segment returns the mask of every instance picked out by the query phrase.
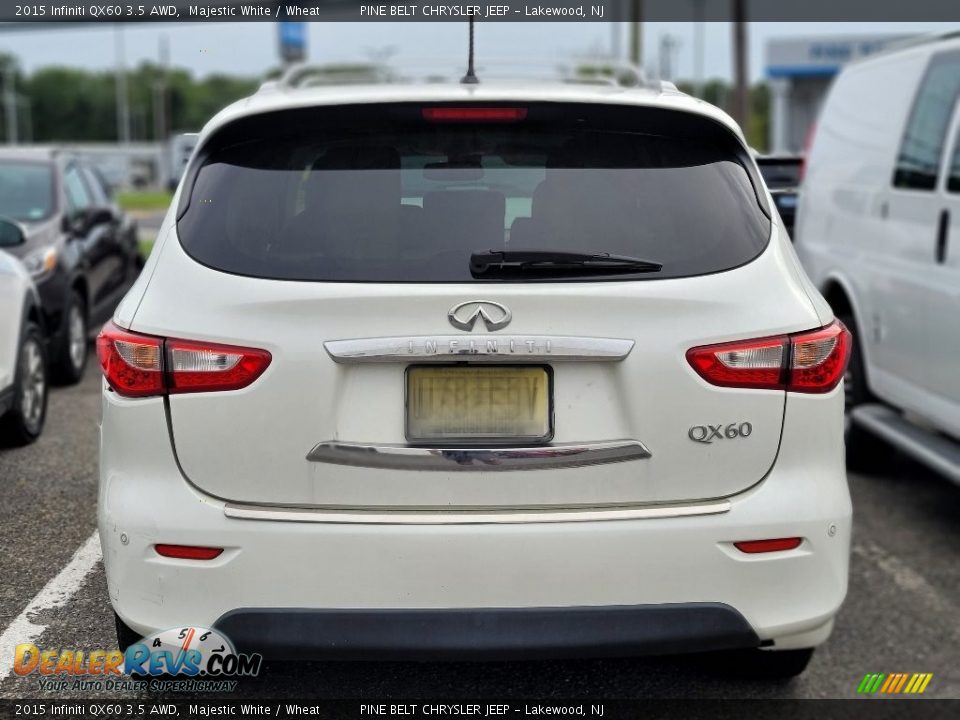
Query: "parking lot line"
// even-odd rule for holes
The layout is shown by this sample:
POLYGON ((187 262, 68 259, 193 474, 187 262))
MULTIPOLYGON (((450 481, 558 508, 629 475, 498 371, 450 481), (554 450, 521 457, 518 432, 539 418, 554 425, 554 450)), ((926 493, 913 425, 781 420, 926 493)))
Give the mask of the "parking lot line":
POLYGON ((98 532, 94 531, 92 535, 79 547, 65 567, 38 592, 21 612, 4 630, 0 638, 0 682, 12 672, 14 659, 14 652, 17 645, 36 642, 48 625, 33 622, 31 618, 43 611, 64 606, 82 585, 86 577, 101 559, 102 555, 98 532))

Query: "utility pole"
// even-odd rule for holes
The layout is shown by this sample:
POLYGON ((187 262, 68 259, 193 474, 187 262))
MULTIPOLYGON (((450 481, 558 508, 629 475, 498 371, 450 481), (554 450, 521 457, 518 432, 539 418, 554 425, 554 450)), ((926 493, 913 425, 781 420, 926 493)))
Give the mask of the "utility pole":
POLYGON ((659 72, 659 79, 672 82, 674 73, 673 71, 674 65, 673 63, 675 52, 679 45, 678 39, 669 34, 660 35, 659 72))
POLYGON ((115 60, 117 119, 117 133, 119 142, 127 145, 130 141, 130 113, 125 64, 125 50, 122 24, 115 27, 115 47, 116 55, 115 60))
POLYGON ((169 38, 165 33, 158 38, 159 48, 160 74, 154 85, 154 139, 158 142, 164 142, 170 132, 169 121, 169 110, 167 98, 169 55, 169 38))
POLYGON ((641 67, 643 62, 642 53, 642 0, 631 0, 631 15, 632 21, 630 24, 630 59, 636 66, 641 67))
POLYGON ((734 118, 740 125, 745 136, 749 135, 750 108, 748 63, 747 58, 747 16, 746 0, 732 0, 733 5, 732 21, 735 85, 735 93, 733 113, 734 118))
POLYGON ((620 60, 622 56, 621 28, 620 23, 615 21, 610 23, 611 29, 611 47, 610 54, 613 59, 620 60))
POLYGON ((20 96, 20 100, 23 104, 24 116, 25 120, 24 125, 24 141, 27 143, 33 143, 32 104, 30 98, 27 96, 20 96))
POLYGON ((7 140, 8 144, 14 145, 18 143, 18 133, 17 100, 15 84, 15 69, 12 61, 6 65, 4 76, 4 101, 7 131, 7 140))
POLYGON ((705 41, 704 36, 705 14, 705 0, 692 0, 694 4, 694 95, 699 98, 703 97, 705 80, 704 63, 704 59, 705 41))

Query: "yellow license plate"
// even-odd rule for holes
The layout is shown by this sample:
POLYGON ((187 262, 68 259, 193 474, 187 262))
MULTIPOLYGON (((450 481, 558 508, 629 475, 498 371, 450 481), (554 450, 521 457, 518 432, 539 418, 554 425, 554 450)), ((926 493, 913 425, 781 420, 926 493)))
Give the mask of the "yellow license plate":
POLYGON ((550 377, 546 368, 531 366, 414 366, 407 369, 407 439, 413 441, 492 441, 547 440, 552 436, 551 419, 550 377))

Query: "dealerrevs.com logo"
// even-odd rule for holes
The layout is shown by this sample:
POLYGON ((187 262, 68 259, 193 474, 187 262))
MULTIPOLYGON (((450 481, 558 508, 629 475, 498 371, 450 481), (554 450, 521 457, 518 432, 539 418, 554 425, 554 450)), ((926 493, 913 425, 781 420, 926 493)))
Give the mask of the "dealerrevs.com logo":
POLYGON ((145 637, 141 642, 130 646, 125 652, 124 669, 128 674, 153 676, 182 675, 189 677, 206 676, 218 677, 233 676, 255 676, 259 673, 263 657, 258 654, 238 654, 229 639, 219 631, 197 627, 186 627, 167 630, 156 635, 145 637))
POLYGON ((189 626, 167 630, 145 637, 122 651, 54 649, 42 650, 31 644, 18 645, 15 651, 14 672, 20 676, 39 674, 41 690, 124 690, 146 683, 150 689, 210 692, 229 692, 236 688, 237 678, 258 676, 262 665, 262 655, 238 653, 229 639, 218 631, 202 627, 189 626))

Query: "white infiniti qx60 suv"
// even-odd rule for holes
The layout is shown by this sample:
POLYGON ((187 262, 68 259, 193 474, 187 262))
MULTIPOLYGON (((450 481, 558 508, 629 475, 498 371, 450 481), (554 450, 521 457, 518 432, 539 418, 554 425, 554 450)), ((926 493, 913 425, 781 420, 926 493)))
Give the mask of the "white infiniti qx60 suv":
POLYGON ((724 113, 665 86, 632 88, 512 83, 294 88, 280 83, 222 111, 205 127, 144 272, 97 341, 104 374, 99 523, 110 593, 122 648, 146 634, 189 623, 217 629, 241 648, 271 657, 376 658, 625 655, 722 650, 751 670, 777 677, 798 674, 829 633, 846 591, 851 515, 844 465, 842 379, 851 339, 803 273, 738 127, 724 113))

